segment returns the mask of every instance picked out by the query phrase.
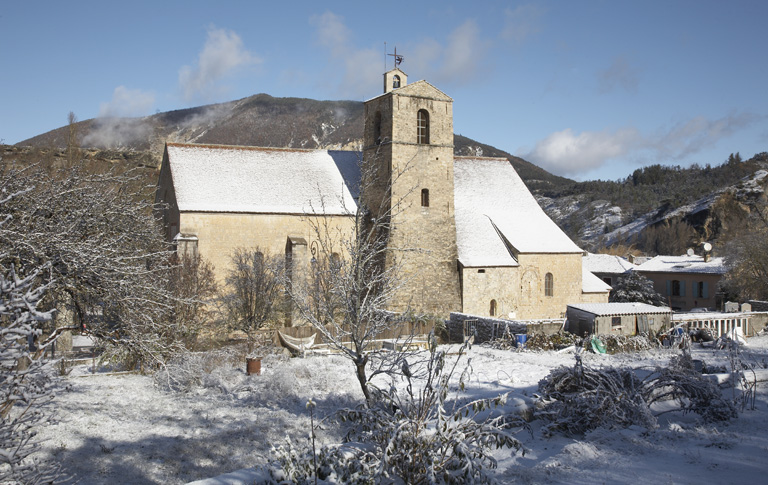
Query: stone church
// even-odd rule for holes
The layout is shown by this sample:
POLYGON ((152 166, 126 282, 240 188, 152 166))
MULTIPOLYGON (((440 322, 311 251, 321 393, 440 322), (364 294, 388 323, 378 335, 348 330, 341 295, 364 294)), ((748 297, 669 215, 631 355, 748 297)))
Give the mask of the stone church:
POLYGON ((507 159, 454 156, 452 99, 425 80, 408 83, 406 73, 396 68, 384 74, 384 93, 365 102, 365 122, 362 152, 346 151, 289 149, 168 143, 164 152, 156 199, 168 206, 162 215, 168 239, 176 242, 179 251, 194 251, 212 262, 222 280, 234 248, 258 248, 267 253, 289 255, 292 266, 307 269, 319 246, 310 219, 321 217, 327 234, 343 234, 352 230, 359 197, 378 197, 390 193, 386 200, 398 206, 392 213, 389 243, 394 248, 417 248, 403 255, 402 267, 405 284, 394 302, 394 311, 407 307, 443 316, 452 311, 514 319, 561 318, 568 304, 607 302, 610 287, 582 267, 583 251, 573 243, 543 211, 507 159), (362 166, 365 173, 376 172, 382 185, 368 194, 359 194, 362 166))

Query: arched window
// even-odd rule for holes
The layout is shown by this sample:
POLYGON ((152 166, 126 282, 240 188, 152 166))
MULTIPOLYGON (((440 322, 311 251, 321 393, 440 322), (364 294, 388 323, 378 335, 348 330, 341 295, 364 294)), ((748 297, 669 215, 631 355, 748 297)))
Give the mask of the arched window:
POLYGON ((424 207, 429 207, 429 190, 425 188, 426 189, 422 189, 421 194, 421 206, 424 207))
POLYGON ((398 88, 401 86, 401 80, 399 76, 400 75, 394 75, 393 78, 393 89, 398 88))
POLYGON ((373 132, 373 136, 374 142, 377 145, 381 144, 381 120, 382 116, 380 111, 377 111, 374 116, 373 132))
POLYGON ((553 273, 547 273, 545 276, 545 296, 549 296, 550 297, 554 295, 553 273))
POLYGON ((426 110, 422 109, 417 112, 417 144, 430 144, 429 135, 429 114, 426 110))
POLYGON ((492 299, 490 303, 490 316, 496 316, 497 312, 497 303, 495 299, 492 299))

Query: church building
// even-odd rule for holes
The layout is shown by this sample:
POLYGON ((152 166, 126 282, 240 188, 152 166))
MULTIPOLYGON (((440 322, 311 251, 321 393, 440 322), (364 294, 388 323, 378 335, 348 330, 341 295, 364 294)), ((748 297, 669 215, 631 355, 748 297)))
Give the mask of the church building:
POLYGON ((196 252, 213 263, 222 281, 235 248, 256 248, 272 254, 285 254, 297 274, 308 269, 320 246, 311 220, 322 219, 327 235, 351 233, 358 204, 390 213, 389 246, 412 249, 401 253, 400 265, 404 283, 393 300, 393 310, 412 309, 445 317, 451 311, 513 319, 561 318, 568 304, 607 302, 610 287, 581 266, 584 252, 545 214, 507 159, 454 156, 452 99, 424 80, 408 84, 406 74, 397 68, 384 74, 384 93, 365 102, 364 138, 361 151, 310 150, 168 143, 165 149, 155 201, 167 204, 162 216, 169 240, 174 240, 180 252, 196 252), (364 181, 365 193, 360 194, 361 178, 376 175, 374 182, 364 181))

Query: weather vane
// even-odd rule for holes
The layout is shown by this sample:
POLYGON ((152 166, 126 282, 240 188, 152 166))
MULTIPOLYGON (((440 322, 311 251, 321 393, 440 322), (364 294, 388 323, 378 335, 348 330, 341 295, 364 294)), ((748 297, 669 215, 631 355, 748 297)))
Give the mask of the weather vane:
MULTIPOLYGON (((404 58, 404 56, 400 55, 397 54, 397 50, 395 46, 394 53, 395 54, 388 54, 386 55, 394 57, 394 67, 396 68, 403 62, 404 58)), ((385 52, 386 50, 386 41, 385 43, 385 52)))

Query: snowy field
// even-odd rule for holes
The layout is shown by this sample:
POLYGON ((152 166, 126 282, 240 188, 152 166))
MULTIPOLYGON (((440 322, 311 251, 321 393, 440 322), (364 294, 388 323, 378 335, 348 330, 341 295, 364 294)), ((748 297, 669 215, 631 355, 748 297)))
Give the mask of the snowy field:
MULTIPOLYGON (((245 376, 244 364, 224 358, 208 365, 208 370, 184 392, 168 390, 163 381, 135 374, 90 374, 89 366, 76 366, 64 380, 54 404, 60 422, 41 430, 46 453, 56 457, 79 484, 185 483, 264 463, 270 459, 270 446, 282 443, 286 437, 306 443, 310 424, 305 404, 308 398, 315 399, 317 416, 327 416, 338 408, 358 405, 363 399, 350 362, 338 356, 319 356, 291 359, 274 355, 263 360, 261 376, 245 376)), ((523 456, 504 449, 496 453, 499 465, 494 474, 500 483, 536 483, 591 484, 601 483, 750 484, 765 483, 768 475, 768 382, 759 382, 755 410, 739 410, 739 417, 728 422, 708 423, 695 414, 670 413, 659 417, 659 427, 650 431, 638 426, 612 431, 601 429, 578 437, 543 437, 540 420, 531 422, 532 433, 524 431, 517 435, 528 451, 523 456)), ((573 353, 498 350, 476 345, 468 353, 473 373, 463 397, 490 397, 509 391, 509 410, 522 401, 531 402, 541 379, 557 366, 572 366, 575 361, 573 353)), ((681 351, 659 350, 611 356, 584 353, 584 364, 591 367, 614 366, 640 367, 662 365, 681 351)), ((751 338, 742 350, 744 362, 768 363, 768 335, 751 338)), ((728 352, 702 348, 693 343, 693 358, 703 360, 705 365, 729 368, 728 352)), ((333 426, 322 426, 318 433, 322 442, 337 443, 341 438, 333 426)), ((722 391, 730 397, 730 388, 722 391)))

